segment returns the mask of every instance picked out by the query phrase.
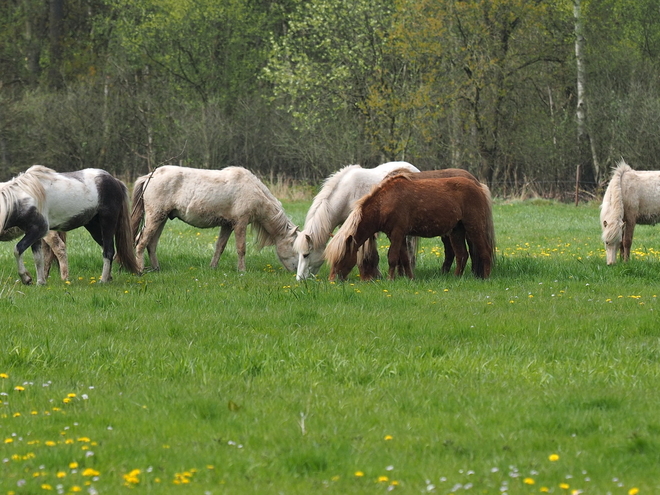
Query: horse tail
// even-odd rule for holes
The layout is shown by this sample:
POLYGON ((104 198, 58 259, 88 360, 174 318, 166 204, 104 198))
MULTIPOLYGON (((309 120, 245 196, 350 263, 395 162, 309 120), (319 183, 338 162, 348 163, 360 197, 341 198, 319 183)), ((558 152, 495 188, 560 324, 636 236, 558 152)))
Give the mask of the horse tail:
POLYGON ((633 169, 622 160, 614 170, 601 205, 600 219, 602 231, 602 240, 607 244, 619 243, 622 236, 624 209, 622 189, 623 174, 633 169))
POLYGON ((131 226, 131 216, 129 212, 129 199, 128 190, 126 186, 123 182, 119 181, 123 192, 122 202, 117 223, 117 229, 115 235, 115 245, 117 253, 117 260, 122 266, 122 267, 135 274, 139 273, 139 269, 135 252, 131 226))
POLYGON ((331 266, 337 263, 346 253, 346 241, 348 237, 355 234, 358 226, 362 218, 362 205, 359 200, 358 203, 355 207, 342 226, 332 238, 326 247, 324 253, 325 258, 331 266))
POLYGON ((481 187, 487 202, 485 216, 485 228, 489 252, 491 253, 491 264, 495 264, 496 254, 496 240, 493 217, 492 206, 492 198, 490 190, 487 185, 482 183, 481 187))
POLYGON ((133 208, 130 218, 132 238, 134 243, 137 244, 138 238, 143 222, 145 211, 144 201, 143 197, 147 176, 144 176, 137 179, 134 185, 132 199, 133 208))

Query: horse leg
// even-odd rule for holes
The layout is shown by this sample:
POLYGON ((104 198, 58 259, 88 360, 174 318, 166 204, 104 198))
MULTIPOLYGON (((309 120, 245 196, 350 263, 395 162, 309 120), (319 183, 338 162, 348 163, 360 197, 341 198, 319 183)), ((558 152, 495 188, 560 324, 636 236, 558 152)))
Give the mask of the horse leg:
POLYGON ((455 253, 452 247, 452 242, 449 235, 446 235, 441 237, 444 246, 445 256, 443 264, 441 270, 442 273, 448 273, 450 270, 455 258, 455 253))
POLYGON ((233 226, 227 222, 226 224, 222 224, 220 230, 217 242, 216 243, 214 255, 211 261, 210 266, 212 268, 216 268, 220 257, 223 253, 226 247, 226 245, 233 230, 233 226))
POLYGON ((33 224, 30 228, 25 231, 25 235, 16 245, 14 251, 19 275, 23 284, 28 285, 32 284, 32 278, 25 266, 23 260, 23 254, 28 247, 32 247, 36 270, 37 270, 37 282, 40 286, 45 284, 45 279, 43 261, 43 253, 41 249, 41 240, 48 230, 45 219, 41 219, 43 221, 33 224))
MULTIPOLYGON (((465 230, 462 225, 458 225, 448 236, 449 246, 452 253, 456 260, 455 276, 462 276, 468 259, 468 251, 466 248, 466 239, 465 230)), ((443 264, 443 274, 445 268, 443 264)), ((473 258, 473 264, 476 262, 473 258)), ((451 266, 451 262, 449 266, 451 266)))
POLYGON ((44 252, 45 277, 48 278, 50 268, 54 258, 57 259, 60 271, 61 280, 67 280, 69 276, 68 263, 65 240, 67 235, 63 232, 59 232, 49 231, 44 238, 42 244, 42 248, 45 248, 44 252))
POLYGON ((411 279, 415 278, 414 277, 414 267, 412 262, 409 256, 410 250, 410 246, 408 242, 408 237, 406 237, 406 241, 403 246, 399 254, 398 269, 400 276, 406 276, 411 279))
POLYGON ((102 247, 103 267, 100 282, 104 283, 112 280, 112 264, 115 254, 114 238, 116 217, 113 222, 111 218, 102 217, 97 214, 85 227, 92 236, 95 241, 102 247))
POLYGON ((147 212, 145 216, 145 224, 144 228, 138 237, 136 248, 136 257, 138 266, 138 270, 141 274, 144 270, 144 251, 147 250, 150 260, 152 270, 158 271, 160 268, 156 253, 157 244, 167 221, 167 215, 163 214, 157 215, 147 212))
MULTIPOLYGON (((390 238, 390 247, 388 251, 388 264, 389 266, 388 279, 393 280, 396 275, 396 270, 400 263, 400 259, 402 250, 405 250, 405 237, 397 235, 393 233, 390 238)), ((406 255, 406 260, 408 267, 404 266, 406 273, 410 273, 409 277, 412 278, 412 274, 410 272, 409 260, 406 255)))
POLYGON ((377 239, 375 235, 369 238, 358 250, 358 267, 360 274, 360 279, 363 281, 368 281, 379 278, 381 275, 378 267, 379 261, 379 257, 377 247, 377 239))
POLYGON ((621 257, 623 261, 629 261, 630 257, 630 252, 632 243, 633 235, 636 224, 634 220, 624 220, 624 228, 622 240, 621 251, 621 257))
POLYGON ((416 258, 419 240, 419 238, 415 236, 406 236, 406 240, 407 252, 410 262, 411 270, 415 271, 416 265, 416 258))
POLYGON ((247 223, 241 220, 234 226, 236 247, 238 258, 238 270, 243 272, 246 271, 245 257, 246 251, 246 245, 247 223))

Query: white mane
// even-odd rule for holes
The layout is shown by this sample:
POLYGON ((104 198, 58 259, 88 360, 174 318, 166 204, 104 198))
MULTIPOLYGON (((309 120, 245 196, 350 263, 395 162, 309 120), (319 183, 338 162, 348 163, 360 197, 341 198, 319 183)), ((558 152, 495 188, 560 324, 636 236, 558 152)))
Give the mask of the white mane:
POLYGON ((601 207, 600 219, 602 230, 602 240, 607 244, 617 243, 620 242, 622 234, 624 209, 622 193, 622 181, 624 173, 634 171, 625 161, 621 160, 613 171, 609 184, 605 193, 601 207))
MULTIPOLYGON (((321 190, 315 197, 311 206, 306 216, 303 232, 310 236, 313 249, 317 249, 323 247, 335 226, 332 219, 336 216, 335 208, 338 203, 332 201, 336 191, 347 177, 354 171, 363 168, 359 165, 347 165, 324 180, 321 190)), ((298 236, 294 244, 294 248, 299 252, 305 250, 305 236, 298 236)))
POLYGON ((25 172, 20 174, 14 178, 0 186, 0 224, 2 227, 0 231, 4 231, 7 219, 11 214, 17 201, 18 196, 22 191, 36 200, 38 212, 42 211, 46 196, 45 190, 40 180, 53 176, 56 172, 49 168, 38 165, 34 165, 25 172))

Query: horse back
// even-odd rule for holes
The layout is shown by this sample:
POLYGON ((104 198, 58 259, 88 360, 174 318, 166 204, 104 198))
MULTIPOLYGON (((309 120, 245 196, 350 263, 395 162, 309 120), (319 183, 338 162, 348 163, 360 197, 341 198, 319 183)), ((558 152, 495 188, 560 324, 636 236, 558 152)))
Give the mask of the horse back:
POLYGON ((624 210, 624 221, 631 222, 647 225, 654 225, 660 222, 660 178, 660 171, 635 171, 631 169, 621 176, 621 193, 624 210))

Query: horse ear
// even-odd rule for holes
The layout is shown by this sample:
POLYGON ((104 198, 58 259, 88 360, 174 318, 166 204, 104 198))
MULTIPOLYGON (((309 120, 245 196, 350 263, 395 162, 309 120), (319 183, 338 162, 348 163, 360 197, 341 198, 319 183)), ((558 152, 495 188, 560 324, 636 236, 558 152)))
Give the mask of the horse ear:
POLYGON ((305 238, 307 243, 308 248, 311 252, 312 248, 312 240, 310 235, 309 234, 305 234, 305 238))

